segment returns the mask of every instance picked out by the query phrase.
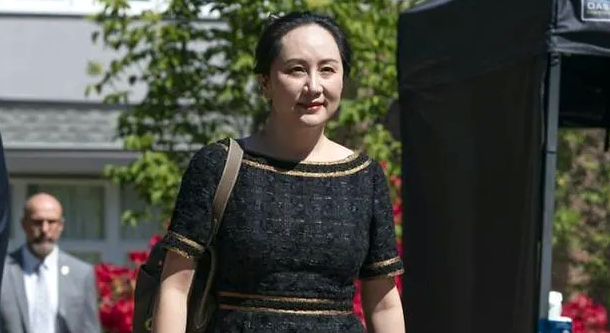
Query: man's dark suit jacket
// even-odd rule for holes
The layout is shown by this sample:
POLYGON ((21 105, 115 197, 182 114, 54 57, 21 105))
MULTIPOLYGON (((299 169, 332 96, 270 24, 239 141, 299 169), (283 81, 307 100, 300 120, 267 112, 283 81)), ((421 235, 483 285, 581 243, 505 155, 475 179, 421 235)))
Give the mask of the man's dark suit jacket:
MULTIPOLYGON (((0 263, 4 263, 6 256, 9 231, 9 193, 8 175, 6 167, 5 157, 1 134, 0 135, 0 263)), ((3 277, 3 269, 4 265, 0 264, 0 285, 3 277)))

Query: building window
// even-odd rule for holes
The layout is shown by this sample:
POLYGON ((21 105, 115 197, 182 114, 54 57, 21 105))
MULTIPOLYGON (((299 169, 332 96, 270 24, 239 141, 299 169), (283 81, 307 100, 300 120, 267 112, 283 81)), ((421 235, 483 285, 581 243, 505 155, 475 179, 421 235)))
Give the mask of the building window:
MULTIPOLYGON (((152 216, 146 219, 138 221, 137 225, 133 226, 123 224, 121 230, 121 239, 130 240, 149 240, 154 235, 162 232, 162 223, 159 212, 153 211, 152 216)), ((135 191, 128 187, 123 187, 121 191, 121 211, 124 212, 130 210, 143 211, 146 207, 143 201, 138 198, 135 191)))
POLYGON ((67 252, 76 257, 80 258, 80 259, 93 264, 98 263, 102 261, 102 254, 98 251, 87 251, 69 250, 71 251, 67 251, 67 252))

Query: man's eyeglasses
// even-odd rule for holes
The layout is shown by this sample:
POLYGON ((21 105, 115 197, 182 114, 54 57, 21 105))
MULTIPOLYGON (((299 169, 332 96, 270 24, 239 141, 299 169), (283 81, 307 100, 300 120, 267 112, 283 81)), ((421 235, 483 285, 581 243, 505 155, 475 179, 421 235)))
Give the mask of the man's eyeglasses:
POLYGON ((59 222, 63 222, 63 219, 61 218, 57 218, 55 219, 28 219, 32 224, 37 225, 42 225, 45 221, 49 224, 51 225, 61 223, 59 222))

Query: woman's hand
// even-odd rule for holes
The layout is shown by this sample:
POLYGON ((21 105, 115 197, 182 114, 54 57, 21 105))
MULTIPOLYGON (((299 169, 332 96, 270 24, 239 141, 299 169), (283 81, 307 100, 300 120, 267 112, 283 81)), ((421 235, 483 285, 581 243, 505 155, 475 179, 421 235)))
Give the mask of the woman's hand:
POLYGON ((399 293, 394 281, 394 277, 388 278, 387 277, 361 281, 361 292, 363 309, 365 314, 367 325, 367 331, 370 333, 405 333, 405 327, 403 311, 399 293))

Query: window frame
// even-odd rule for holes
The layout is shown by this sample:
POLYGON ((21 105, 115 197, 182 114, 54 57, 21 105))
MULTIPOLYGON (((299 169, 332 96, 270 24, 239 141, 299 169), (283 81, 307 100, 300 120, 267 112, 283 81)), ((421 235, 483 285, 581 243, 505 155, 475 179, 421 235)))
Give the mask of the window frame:
MULTIPOLYGON (((9 182, 12 187, 11 200, 11 227, 14 231, 13 236, 9 240, 9 250, 15 250, 25 242, 25 235, 20 227, 23 207, 27 199, 27 188, 29 184, 81 185, 103 186, 105 203, 104 210, 104 238, 97 240, 60 239, 59 244, 60 249, 67 252, 98 252, 100 256, 100 261, 109 263, 122 265, 126 263, 128 252, 135 250, 146 250, 149 240, 125 239, 121 238, 122 214, 121 206, 122 196, 120 187, 113 184, 108 180, 92 177, 71 178, 65 177, 11 177, 9 182)), ((68 223, 65 228, 70 228, 68 223)))

